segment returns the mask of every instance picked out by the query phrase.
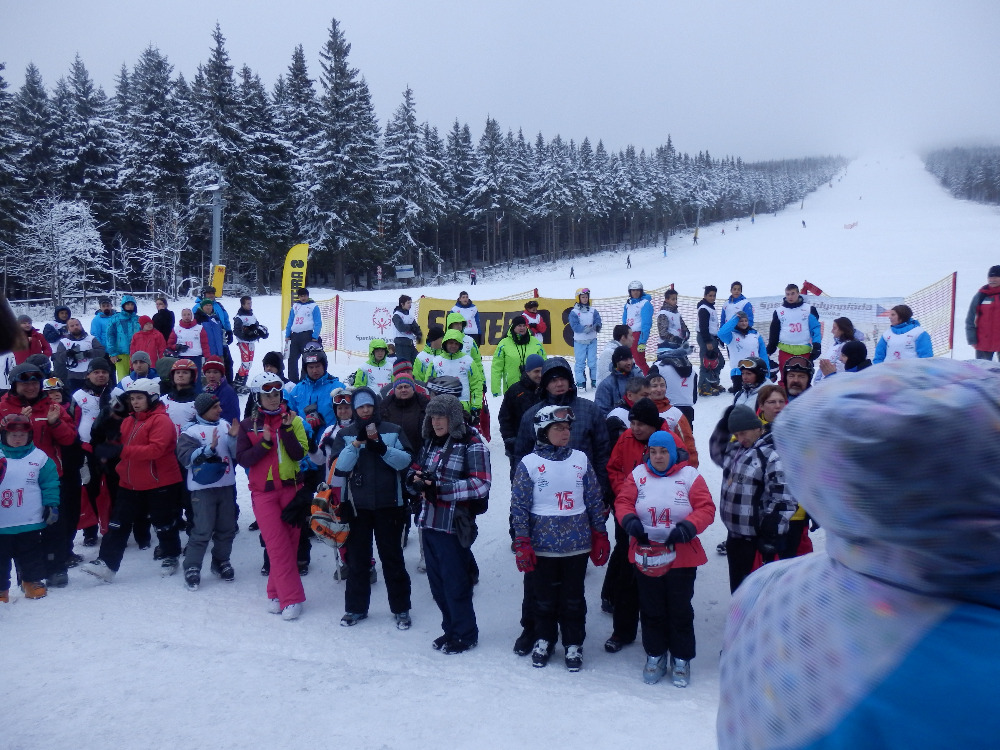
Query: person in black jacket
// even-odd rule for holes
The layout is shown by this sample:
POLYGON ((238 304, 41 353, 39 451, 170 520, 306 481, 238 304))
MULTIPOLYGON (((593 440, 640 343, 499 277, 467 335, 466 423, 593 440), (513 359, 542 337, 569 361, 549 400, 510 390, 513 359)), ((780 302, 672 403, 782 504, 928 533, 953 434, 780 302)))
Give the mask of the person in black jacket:
POLYGON ((510 386, 504 394, 502 403, 498 416, 500 430, 507 456, 510 461, 510 473, 512 482, 517 463, 514 458, 514 445, 523 415, 540 400, 539 388, 545 359, 540 355, 532 354, 527 357, 523 366, 521 380, 510 386))
POLYGON ((169 339, 170 335, 174 328, 176 323, 174 312, 168 309, 168 303, 166 298, 161 296, 156 298, 155 303, 157 312, 152 317, 153 327, 163 335, 165 341, 169 339))
POLYGON ((411 582, 404 563, 402 547, 402 531, 408 507, 404 506, 400 473, 412 461, 412 450, 406 435, 398 425, 382 421, 378 409, 380 396, 370 388, 362 387, 353 393, 354 422, 337 434, 330 453, 337 461, 335 475, 345 478, 345 492, 340 505, 341 518, 352 526, 346 545, 348 571, 345 594, 345 613, 341 620, 341 626, 350 627, 367 618, 371 595, 370 566, 373 536, 379 553, 390 606, 398 630, 410 628, 411 582))

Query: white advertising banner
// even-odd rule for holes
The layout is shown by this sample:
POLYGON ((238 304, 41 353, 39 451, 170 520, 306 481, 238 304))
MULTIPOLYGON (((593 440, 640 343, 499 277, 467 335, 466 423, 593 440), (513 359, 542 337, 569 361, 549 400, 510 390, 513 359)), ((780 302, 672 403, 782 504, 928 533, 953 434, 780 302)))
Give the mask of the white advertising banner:
POLYGON ((383 339, 389 342, 393 340, 395 332, 391 321, 392 311, 387 305, 375 302, 341 299, 339 326, 341 334, 341 347, 350 352, 367 356, 370 342, 374 339, 383 339))

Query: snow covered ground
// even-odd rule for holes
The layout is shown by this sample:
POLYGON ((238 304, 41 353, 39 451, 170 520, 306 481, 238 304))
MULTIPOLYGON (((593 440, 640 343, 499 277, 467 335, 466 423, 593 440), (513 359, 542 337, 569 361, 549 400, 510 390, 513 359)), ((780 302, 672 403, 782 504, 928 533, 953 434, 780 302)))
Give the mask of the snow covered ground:
MULTIPOLYGON (((588 631, 583 672, 569 675, 557 658, 543 671, 510 652, 517 633, 521 588, 507 537, 507 463, 495 428, 492 502, 474 548, 482 573, 475 600, 481 635, 478 649, 452 658, 431 650, 429 642, 440 634, 438 614, 424 576, 416 573, 417 546, 410 544, 405 553, 413 584, 413 629, 395 631, 381 582, 375 585, 369 619, 350 630, 337 625, 343 610, 343 586, 333 581, 333 551, 316 541, 311 570, 304 582, 308 599, 302 619, 289 623, 268 613, 257 534, 245 531, 252 515, 245 479, 240 483, 241 528, 233 549, 236 583, 223 584, 206 571, 200 591, 186 592, 180 576, 162 580, 150 554, 129 546, 116 582, 106 586, 74 569, 69 586, 36 603, 19 597, 0 609, 5 715, 0 746, 8 749, 129 747, 300 748, 337 743, 352 747, 513 747, 622 746, 647 739, 650 730, 691 750, 715 747, 719 649, 729 595, 725 560, 713 551, 726 534, 719 520, 702 535, 710 561, 699 570, 695 599, 698 652, 689 689, 644 685, 639 675, 645 658, 638 643, 613 656, 602 649, 612 621, 598 607, 603 570, 588 571, 588 631)), ((695 248, 687 235, 673 238, 665 260, 659 247, 633 251, 631 271, 620 254, 577 260, 574 281, 566 268, 503 280, 482 278, 473 298, 499 297, 537 285, 548 297, 571 297, 576 286, 589 285, 595 297, 622 295, 630 278, 641 278, 648 288, 673 282, 683 294, 697 295, 707 282, 726 290, 738 278, 749 296, 781 293, 786 283, 808 279, 834 296, 906 295, 958 270, 956 358, 973 356, 962 334, 966 304, 1000 256, 994 248, 1000 232, 1000 210, 953 200, 910 154, 885 154, 857 159, 838 180, 807 197, 804 205, 749 221, 705 228, 695 248)), ((709 487, 717 493, 722 473, 707 459, 707 437, 729 399, 721 397, 698 402, 695 431, 709 487)), ((279 299, 258 297, 255 308, 278 347, 279 299)), ((456 296, 465 283, 419 290, 433 296, 456 296)), ((398 290, 348 295, 395 303, 398 290)), ((340 354, 330 369, 342 378, 351 370, 352 360, 340 354)), ((332 297, 333 291, 313 289, 314 298, 332 297)), ((77 547, 89 560, 95 551, 77 547)))

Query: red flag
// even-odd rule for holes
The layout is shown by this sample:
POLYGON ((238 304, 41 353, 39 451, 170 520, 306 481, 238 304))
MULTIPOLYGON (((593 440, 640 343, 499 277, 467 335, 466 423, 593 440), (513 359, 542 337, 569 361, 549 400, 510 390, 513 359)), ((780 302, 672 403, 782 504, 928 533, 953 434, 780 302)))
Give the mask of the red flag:
POLYGON ((810 282, 806 280, 803 284, 801 291, 804 294, 808 294, 821 295, 823 294, 822 290, 810 282))

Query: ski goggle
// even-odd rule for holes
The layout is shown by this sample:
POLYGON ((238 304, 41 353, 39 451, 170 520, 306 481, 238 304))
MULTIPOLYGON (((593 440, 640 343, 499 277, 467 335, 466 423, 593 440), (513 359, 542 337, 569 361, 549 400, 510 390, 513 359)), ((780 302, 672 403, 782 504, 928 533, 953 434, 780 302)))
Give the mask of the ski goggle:
POLYGON ((788 359, 783 367, 787 371, 812 372, 813 368, 812 362, 804 356, 797 355, 788 359))
POLYGON ((346 393, 340 393, 332 395, 332 401, 335 407, 342 404, 351 405, 352 401, 352 394, 344 392, 346 393))
POLYGON ((0 420, 0 430, 7 432, 23 432, 28 433, 32 432, 32 428, 31 424, 27 418, 19 414, 11 414, 0 420))
POLYGON ((551 413, 551 419, 555 422, 569 422, 574 420, 575 416, 571 407, 562 407, 555 410, 551 413))
POLYGON ((278 381, 272 381, 261 385, 260 389, 262 393, 270 393, 279 392, 283 389, 283 384, 278 381))
POLYGON ((44 375, 39 372, 21 372, 14 378, 15 382, 26 383, 34 381, 41 381, 44 379, 44 375))
POLYGON ((578 295, 579 296, 586 295, 590 296, 590 291, 588 288, 585 288, 581 289, 578 295))
POLYGON ((746 369, 751 370, 756 369, 757 365, 756 363, 749 359, 743 359, 738 362, 738 367, 741 369, 746 369))
POLYGON ((60 379, 56 377, 51 377, 44 380, 42 386, 43 390, 61 390, 64 385, 60 379))

